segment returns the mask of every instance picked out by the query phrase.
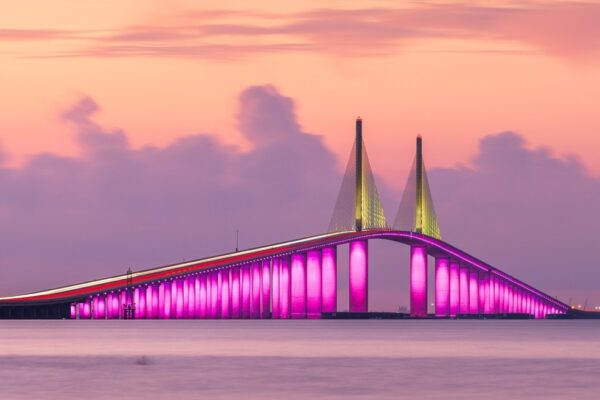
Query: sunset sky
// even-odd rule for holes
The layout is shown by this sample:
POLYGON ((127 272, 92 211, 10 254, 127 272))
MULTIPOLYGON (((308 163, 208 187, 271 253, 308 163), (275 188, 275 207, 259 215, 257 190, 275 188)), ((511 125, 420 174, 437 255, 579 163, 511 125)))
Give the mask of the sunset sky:
MULTIPOLYGON (((568 229, 595 234, 600 214, 600 156, 600 2, 514 1, 457 2, 337 1, 126 1, 23 0, 5 3, 0 14, 0 183, 0 222, 5 248, 0 258, 3 281, 0 294, 71 282, 51 278, 51 272, 72 261, 82 266, 85 255, 59 245, 38 247, 26 256, 18 253, 36 232, 67 226, 61 244, 80 234, 74 221, 102 208, 111 214, 111 200, 44 223, 45 216, 59 213, 73 197, 55 198, 71 181, 67 172, 51 172, 43 166, 57 160, 75 160, 83 165, 94 158, 98 139, 81 133, 89 130, 119 139, 130 154, 167 154, 188 138, 210 137, 210 147, 237 160, 255 155, 277 135, 253 132, 275 130, 280 126, 301 136, 310 133, 324 141, 296 161, 300 164, 320 152, 333 189, 322 192, 323 218, 329 214, 353 140, 353 119, 359 115, 365 120, 365 138, 371 161, 392 220, 412 159, 416 134, 424 135, 427 167, 432 168, 432 188, 451 237, 467 249, 482 250, 484 259, 514 265, 513 272, 519 277, 518 262, 477 243, 478 235, 461 235, 457 208, 443 202, 453 193, 471 190, 469 181, 445 190, 442 177, 462 182, 464 171, 482 172, 506 165, 515 177, 523 172, 505 156, 513 151, 531 159, 537 182, 565 182, 566 187, 530 192, 530 184, 514 196, 531 202, 531 209, 510 209, 515 221, 526 220, 535 207, 549 210, 536 223, 559 230, 563 221, 579 221, 568 229), (48 277, 36 282, 9 277, 9 270, 35 271, 49 256, 48 277), (552 203, 576 179, 579 186, 565 202, 552 203), (24 200, 34 196, 40 202, 21 209, 24 200), (253 106, 266 115, 255 118, 253 106), (481 160, 485 154, 499 158, 481 160), (585 212, 586 218, 572 217, 585 212)), ((162 259, 133 256, 125 249, 72 278, 91 278, 121 271, 129 259, 148 267, 177 258, 175 249, 166 247, 162 259)), ((600 290, 582 283, 571 291, 556 280, 537 282, 567 297, 595 299, 600 305, 600 290)), ((483 212, 469 228, 495 230, 497 237, 514 229, 491 224, 498 207, 483 212)), ((116 224, 78 249, 111 248, 116 224)), ((582 274, 600 269, 595 257, 576 260, 582 274)), ((145 221, 158 210, 178 208, 167 200, 135 217, 145 221)), ((491 186, 509 196, 515 182, 492 172, 491 177, 508 186, 491 186)), ((252 221, 231 221, 221 229, 224 238, 238 225, 252 225, 252 221)), ((196 250, 196 258, 224 249, 215 244, 196 250)), ((543 243, 529 251, 533 261, 552 243, 543 243)), ((303 227, 277 231, 284 235, 306 234, 303 227)), ((465 214, 479 207, 476 194, 468 199, 472 204, 465 214)), ((571 232, 570 241, 595 245, 571 232)), ((275 169, 290 161, 283 157, 269 165, 275 169)), ((200 181, 204 195, 212 190, 210 183, 200 181)), ((293 152, 302 145, 292 142, 284 151, 293 152)), ((218 204, 220 199, 218 190, 209 204, 218 204)), ((157 226, 168 228, 166 215, 157 226)), ((278 240, 275 234, 255 240, 278 240)), ((91 191, 112 190, 110 184, 91 191)), ((193 242, 185 249, 194 257, 193 242)), ((251 212, 234 211, 241 218, 251 212)), ((131 216, 126 206, 118 211, 131 216)), ((541 276, 535 270, 525 277, 541 276)), ((238 176, 231 171, 223 179, 238 176)))

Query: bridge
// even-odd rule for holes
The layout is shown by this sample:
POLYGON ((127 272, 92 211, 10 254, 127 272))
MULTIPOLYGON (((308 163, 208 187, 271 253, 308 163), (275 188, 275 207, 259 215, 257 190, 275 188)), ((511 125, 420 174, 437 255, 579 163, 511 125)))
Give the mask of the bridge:
POLYGON ((362 135, 362 121, 359 117, 356 121, 356 137, 327 233, 246 250, 154 268, 38 292, 0 298, 0 318, 133 319, 225 319, 232 318, 255 319, 319 319, 325 314, 337 313, 338 246, 349 244, 349 312, 368 313, 369 240, 379 239, 393 241, 410 247, 409 267, 410 275, 410 318, 428 318, 428 258, 434 258, 435 313, 429 317, 510 317, 514 315, 544 318, 569 312, 568 305, 442 240, 436 216, 422 153, 422 139, 418 136, 416 154, 394 223, 389 227, 380 201, 362 135))

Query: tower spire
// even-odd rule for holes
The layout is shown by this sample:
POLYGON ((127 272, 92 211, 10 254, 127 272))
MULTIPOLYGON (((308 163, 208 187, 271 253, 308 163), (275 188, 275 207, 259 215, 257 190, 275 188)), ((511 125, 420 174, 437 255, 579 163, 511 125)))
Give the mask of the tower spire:
POLYGON ((362 231, 363 225, 363 185, 363 164, 362 155, 363 151, 362 134, 362 119, 358 117, 355 123, 355 135, 356 157, 355 177, 356 181, 355 188, 355 229, 358 231, 362 231))

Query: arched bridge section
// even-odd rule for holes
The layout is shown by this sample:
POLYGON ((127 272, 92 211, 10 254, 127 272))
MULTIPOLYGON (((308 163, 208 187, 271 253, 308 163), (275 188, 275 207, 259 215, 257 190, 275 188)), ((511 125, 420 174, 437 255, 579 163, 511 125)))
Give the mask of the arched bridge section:
POLYGON ((6 318, 141 319, 221 319, 236 318, 259 319, 285 319, 320 318, 323 313, 337 312, 337 247, 349 243, 349 308, 351 312, 368 312, 368 244, 370 240, 390 240, 410 246, 410 284, 411 316, 427 317, 427 287, 428 255, 435 259, 435 317, 451 317, 472 315, 527 314, 543 319, 546 315, 567 313, 569 307, 551 296, 441 240, 419 233, 386 229, 335 232, 228 254, 176 264, 24 295, 0 298, 0 317, 6 318))

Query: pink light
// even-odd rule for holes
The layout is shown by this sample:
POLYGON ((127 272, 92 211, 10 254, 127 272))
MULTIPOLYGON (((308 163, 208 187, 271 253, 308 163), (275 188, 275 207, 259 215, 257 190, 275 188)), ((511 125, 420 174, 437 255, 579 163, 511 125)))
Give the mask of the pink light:
POLYGON ((251 318, 251 293, 250 270, 250 265, 245 265, 241 267, 242 271, 242 318, 251 318))
POLYGON ((218 318, 219 312, 218 305, 219 307, 219 284, 218 275, 215 271, 209 273, 210 281, 210 318, 214 319, 218 318))
POLYGON ((285 256, 280 259, 280 319, 289 319, 291 315, 290 298, 291 294, 291 290, 289 257, 285 256))
POLYGON ((355 240, 350 242, 349 269, 349 292, 350 312, 368 312, 368 244, 366 240, 355 240))
POLYGON ((459 279, 460 301, 460 305, 459 310, 460 314, 468 314, 470 311, 469 303, 470 299, 469 286, 469 269, 466 265, 461 265, 459 273, 460 275, 459 279))
POLYGON ((196 277, 188 277, 187 280, 188 295, 186 305, 187 303, 187 309, 186 318, 195 318, 196 316, 196 277))
POLYGON ((450 268, 449 272, 450 278, 450 316, 456 316, 460 311, 460 265, 455 261, 450 262, 450 268))
POLYGON ((410 289, 411 311, 411 315, 415 317, 427 317, 427 256, 425 246, 420 246, 412 245, 410 251, 410 289))
POLYGON ((274 258, 272 262, 272 319, 279 319, 280 317, 280 264, 280 258, 274 258))
POLYGON ((306 268, 307 280, 306 286, 307 302, 307 317, 310 319, 316 319, 321 318, 322 292, 322 271, 321 264, 322 256, 320 250, 312 250, 307 252, 306 268))
POLYGON ((199 317, 205 319, 209 316, 208 309, 208 295, 207 278, 207 274, 204 273, 200 275, 200 282, 199 305, 199 317))
POLYGON ((478 296, 479 288, 478 271, 475 269, 470 269, 469 293, 470 297, 469 299, 470 313, 473 314, 479 314, 479 303, 478 296))
POLYGON ((325 247, 321 249, 322 255, 322 312, 336 312, 337 308, 337 251, 336 247, 325 247))
POLYGON ((451 278, 449 269, 450 267, 448 258, 441 257, 435 259, 435 312, 436 316, 445 317, 450 314, 450 307, 451 285, 450 280, 451 278))
POLYGON ((240 267, 234 267, 231 271, 231 300, 232 318, 241 318, 240 290, 240 267))
POLYGON ((259 319, 261 315, 260 303, 261 293, 261 268, 260 263, 256 262, 251 264, 251 274, 252 272, 251 281, 251 314, 253 319, 259 319))
POLYGON ((270 318, 271 313, 270 310, 270 261, 266 260, 262 262, 262 311, 261 318, 270 318))
POLYGON ((229 280, 229 271, 218 271, 221 276, 221 318, 228 319, 232 316, 230 314, 231 310, 230 305, 229 280))
POLYGON ((294 253, 291 258, 291 318, 298 319, 306 318, 306 298, 307 294, 306 281, 306 259, 304 253, 294 253))
POLYGON ((181 278, 175 280, 175 286, 176 290, 175 295, 176 296, 175 301, 175 319, 184 319, 184 282, 181 278))

